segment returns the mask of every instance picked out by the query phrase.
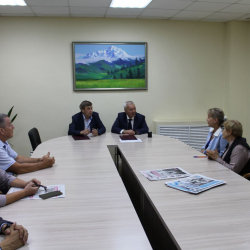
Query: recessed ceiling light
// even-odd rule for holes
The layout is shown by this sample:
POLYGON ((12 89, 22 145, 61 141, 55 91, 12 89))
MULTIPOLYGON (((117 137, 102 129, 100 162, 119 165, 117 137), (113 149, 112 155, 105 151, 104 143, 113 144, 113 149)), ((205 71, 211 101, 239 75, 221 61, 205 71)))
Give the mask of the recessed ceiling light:
POLYGON ((23 1, 25 0, 0 0, 0 5, 4 5, 19 6, 27 6, 27 4, 23 1))
POLYGON ((115 8, 144 8, 153 0, 112 0, 110 7, 115 8))

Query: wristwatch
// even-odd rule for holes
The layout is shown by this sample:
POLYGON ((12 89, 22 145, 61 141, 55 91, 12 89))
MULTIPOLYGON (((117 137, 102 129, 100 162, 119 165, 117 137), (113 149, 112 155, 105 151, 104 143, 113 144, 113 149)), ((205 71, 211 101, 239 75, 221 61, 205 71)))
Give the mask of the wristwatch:
POLYGON ((7 224, 6 222, 5 226, 6 225, 4 229, 3 228, 3 233, 5 233, 6 229, 10 228, 10 225, 12 224, 7 224))

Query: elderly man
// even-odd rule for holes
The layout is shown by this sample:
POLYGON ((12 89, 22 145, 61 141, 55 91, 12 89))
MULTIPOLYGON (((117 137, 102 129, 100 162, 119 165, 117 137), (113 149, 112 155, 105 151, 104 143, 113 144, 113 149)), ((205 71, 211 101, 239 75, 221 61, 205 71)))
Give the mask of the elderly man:
POLYGON ((21 247, 25 244, 26 244, 28 237, 28 231, 22 226, 12 222, 4 220, 0 217, 0 234, 4 234, 6 235, 5 239, 1 242, 0 243, 0 250, 3 250, 7 249, 11 250, 15 250, 21 247))
POLYGON ((52 167, 55 162, 54 157, 50 157, 50 153, 49 153, 41 158, 30 158, 23 156, 17 154, 10 146, 7 141, 9 139, 13 137, 13 133, 14 127, 9 118, 6 114, 0 114, 0 168, 6 171, 11 172, 15 174, 21 174, 40 170, 45 168, 52 167))
POLYGON ((88 135, 92 133, 92 135, 97 136, 105 133, 106 129, 101 120, 98 113, 93 111, 93 107, 91 102, 85 100, 81 103, 79 107, 81 111, 73 116, 72 117, 72 122, 69 126, 68 135, 88 135))
POLYGON ((118 113, 118 116, 112 127, 111 131, 112 133, 121 134, 127 134, 132 135, 139 134, 143 134, 148 132, 148 127, 145 120, 145 116, 140 114, 136 112, 136 108, 134 103, 132 101, 128 101, 124 103, 124 110, 125 112, 118 113))

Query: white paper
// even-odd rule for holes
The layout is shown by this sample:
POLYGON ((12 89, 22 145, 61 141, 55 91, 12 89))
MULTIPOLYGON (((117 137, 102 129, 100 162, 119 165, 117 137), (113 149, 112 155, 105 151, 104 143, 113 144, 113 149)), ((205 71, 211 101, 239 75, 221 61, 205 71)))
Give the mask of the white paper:
MULTIPOLYGON (((48 185, 47 188, 47 192, 45 192, 44 188, 40 187, 38 190, 38 192, 34 195, 23 198, 22 200, 27 200, 42 199, 39 196, 39 195, 55 191, 61 191, 62 193, 62 195, 56 196, 50 198, 65 198, 65 185, 48 185)), ((22 188, 11 187, 8 192, 8 194, 16 192, 20 190, 22 190, 22 188)))
POLYGON ((139 138, 136 139, 138 140, 124 140, 120 139, 120 142, 124 143, 135 142, 141 142, 143 141, 139 138))

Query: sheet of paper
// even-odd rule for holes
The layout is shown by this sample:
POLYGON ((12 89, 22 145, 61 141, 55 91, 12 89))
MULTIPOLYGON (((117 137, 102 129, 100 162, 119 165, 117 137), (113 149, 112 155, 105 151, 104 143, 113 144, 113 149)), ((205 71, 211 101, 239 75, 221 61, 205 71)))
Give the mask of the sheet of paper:
MULTIPOLYGON (((45 192, 44 188, 40 187, 35 195, 26 197, 21 200, 27 200, 42 199, 39 196, 39 195, 55 191, 61 191, 62 193, 62 195, 53 197, 51 198, 65 198, 65 185, 48 185, 47 188, 47 192, 45 192)), ((8 190, 8 194, 13 193, 17 191, 22 190, 21 188, 11 187, 9 191, 8 190)))
POLYGON ((120 141, 120 142, 124 143, 137 142, 142 142, 142 140, 138 138, 136 139, 138 140, 123 140, 119 139, 120 141))

